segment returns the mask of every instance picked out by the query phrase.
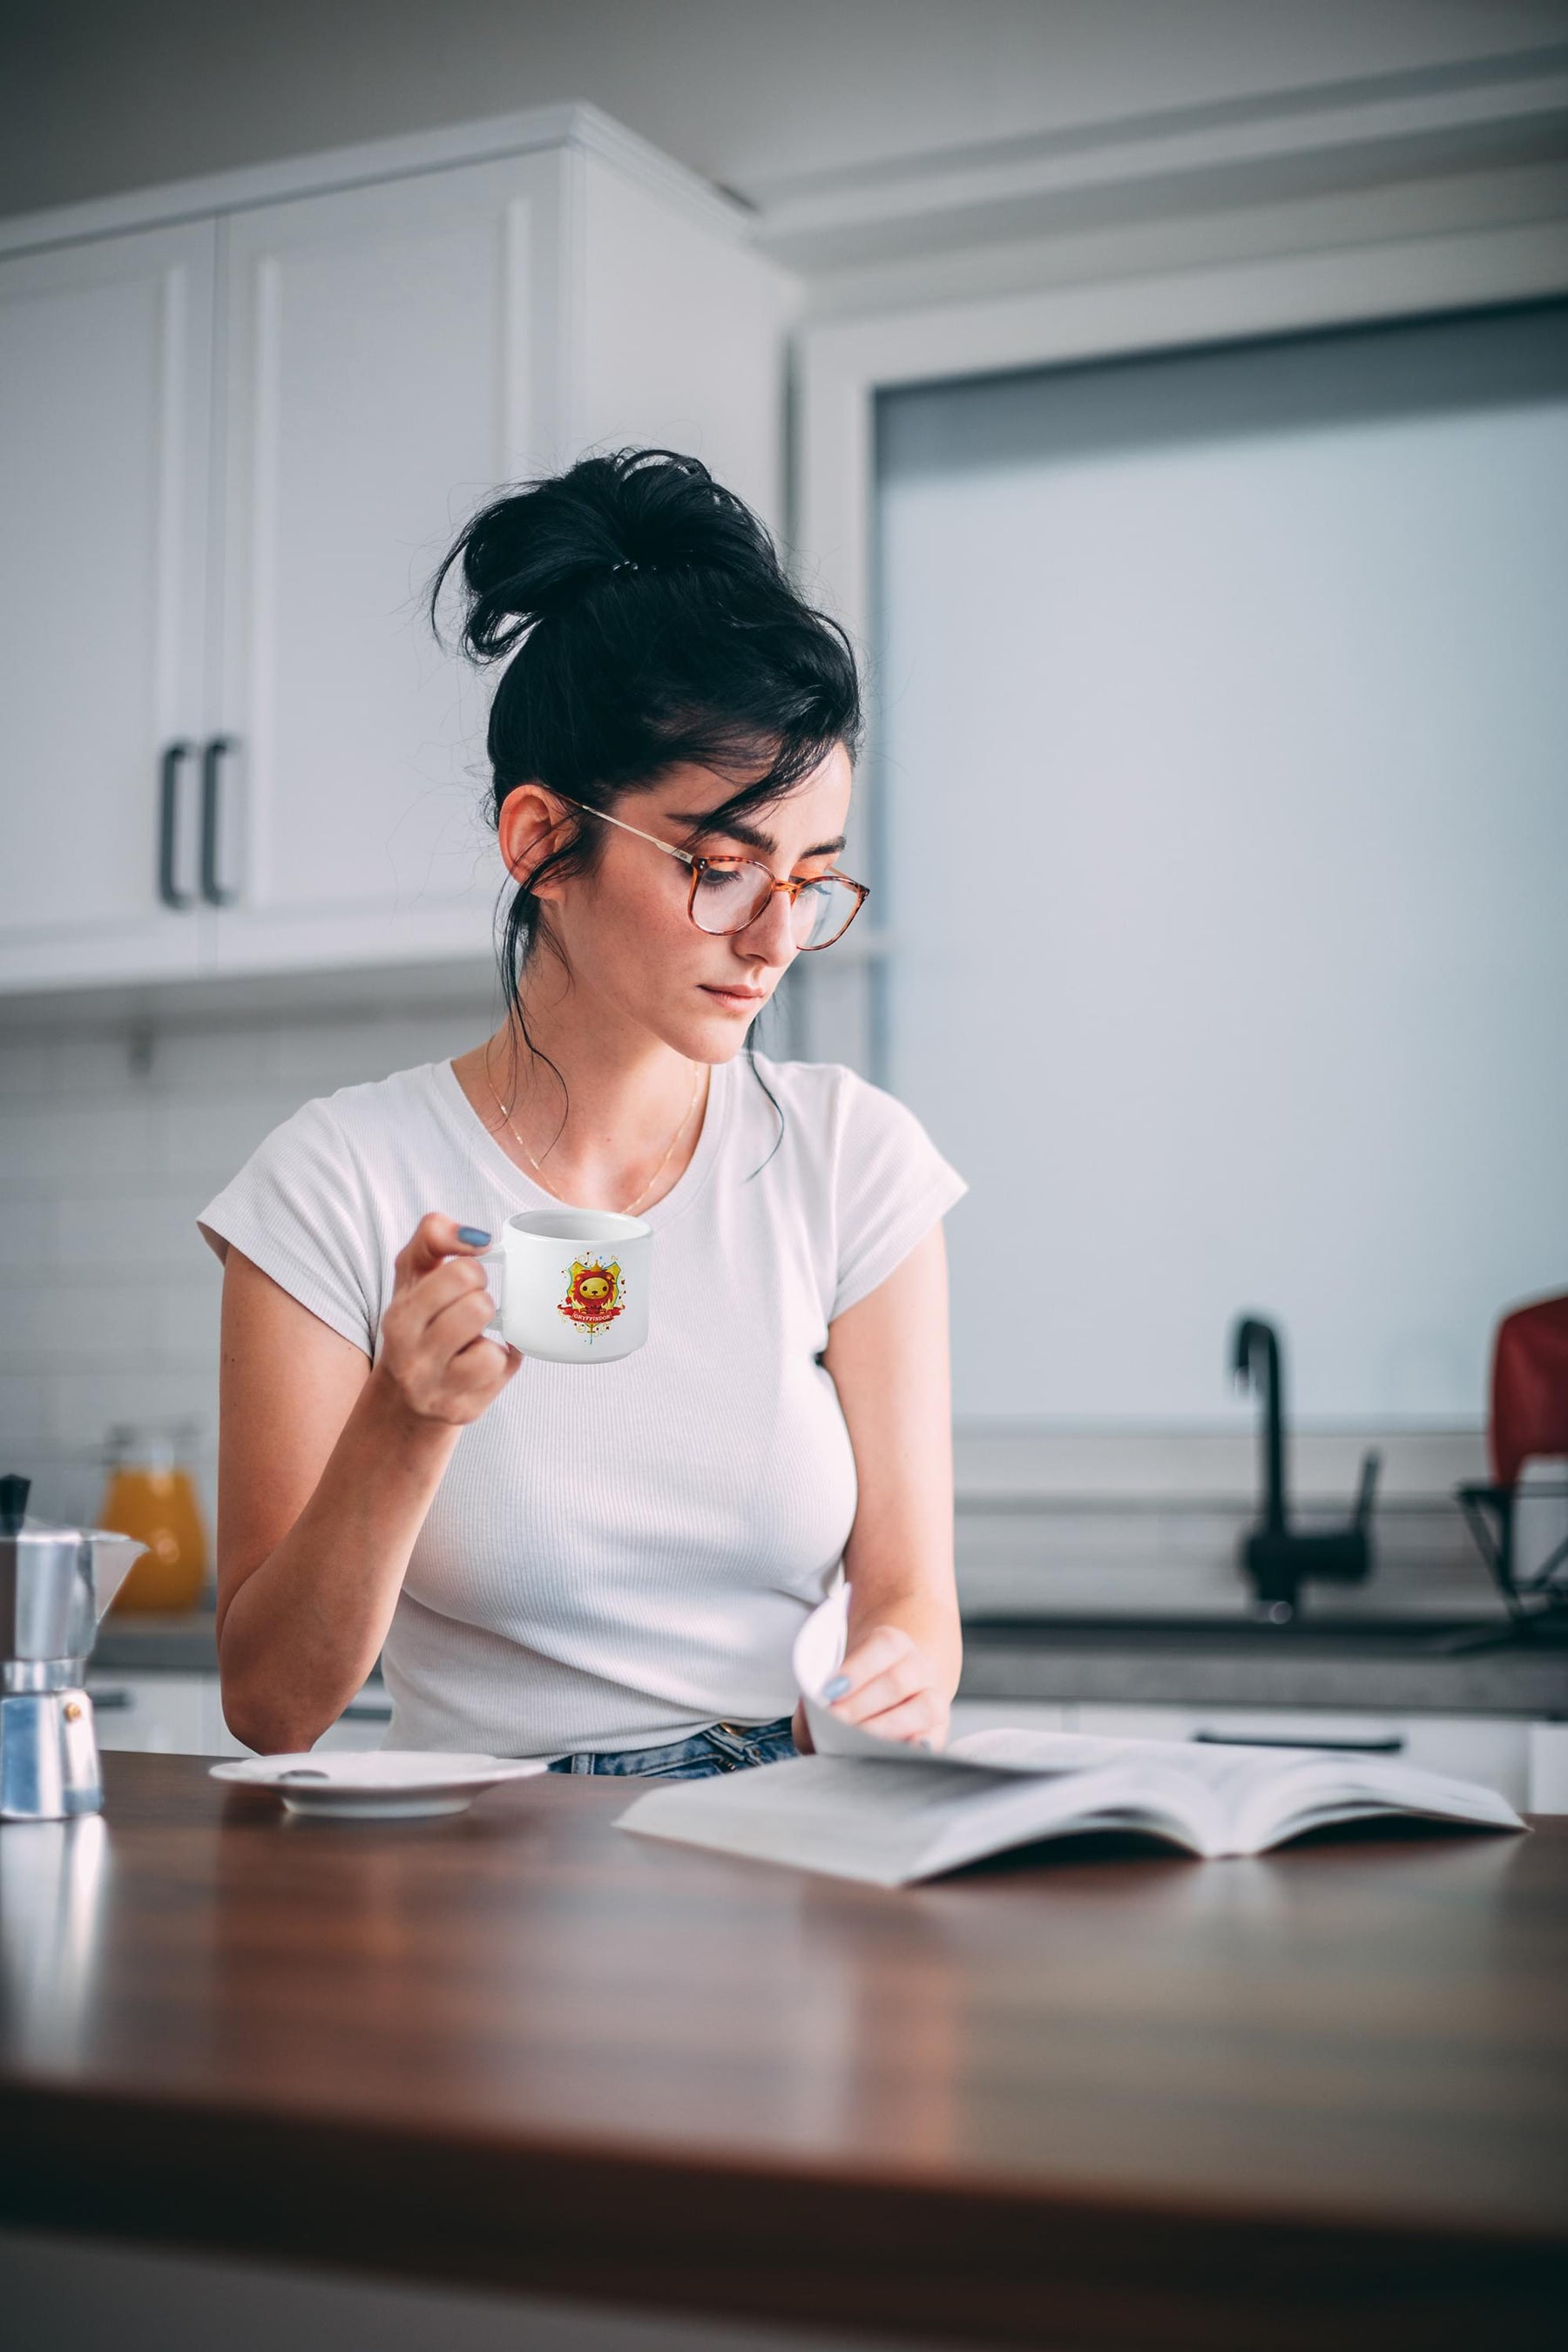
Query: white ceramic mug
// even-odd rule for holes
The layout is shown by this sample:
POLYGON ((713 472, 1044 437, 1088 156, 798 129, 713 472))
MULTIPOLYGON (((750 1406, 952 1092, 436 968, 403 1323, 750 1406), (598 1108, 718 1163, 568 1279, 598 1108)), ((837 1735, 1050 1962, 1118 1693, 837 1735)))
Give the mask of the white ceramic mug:
POLYGON ((557 1363, 595 1364, 620 1360, 642 1346, 648 1335, 652 1230, 643 1220, 620 1213, 563 1207, 516 1213, 506 1221, 498 1247, 484 1254, 487 1280, 500 1307, 494 1328, 524 1355, 557 1363))

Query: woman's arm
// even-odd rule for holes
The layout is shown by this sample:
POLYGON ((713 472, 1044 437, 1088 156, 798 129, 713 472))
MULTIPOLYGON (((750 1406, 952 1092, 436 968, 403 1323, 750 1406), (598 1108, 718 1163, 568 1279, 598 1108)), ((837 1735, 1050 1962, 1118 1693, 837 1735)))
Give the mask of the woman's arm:
MULTIPOLYGON (((952 1556, 952 1484, 947 1276, 944 1237, 939 1223, 876 1289, 833 1321, 824 1360, 837 1387, 856 1459, 859 1500, 844 1561, 852 1593, 843 1691, 832 1711, 879 1736, 942 1745, 961 1664, 961 1641, 952 1556)), ((797 1742, 805 1727, 797 1711, 797 1742)))
POLYGON ((426 1217, 399 1259, 377 1364, 311 1314, 232 1245, 226 1259, 221 1349, 217 1635, 225 1717, 238 1738, 263 1753, 308 1748, 361 1687, 382 1647, 415 1541, 464 1425, 480 1413, 522 1360, 480 1334, 493 1311, 482 1273, 450 1219, 426 1217))

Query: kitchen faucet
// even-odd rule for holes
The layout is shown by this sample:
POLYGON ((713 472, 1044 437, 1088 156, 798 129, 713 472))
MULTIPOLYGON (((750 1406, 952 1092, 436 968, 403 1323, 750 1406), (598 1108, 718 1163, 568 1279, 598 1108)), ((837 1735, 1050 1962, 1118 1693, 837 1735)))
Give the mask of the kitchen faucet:
POLYGON ((1251 1580, 1260 1611, 1271 1622, 1289 1622, 1299 1612, 1301 1583, 1310 1577, 1351 1583, 1366 1580, 1373 1567, 1371 1519, 1380 1460, 1375 1451, 1364 1454, 1353 1517, 1346 1528, 1325 1532, 1295 1532, 1289 1528, 1286 1479, 1282 1360, 1279 1334, 1272 1324, 1249 1315, 1237 1322, 1231 1342, 1231 1370, 1238 1383, 1259 1387, 1262 1403, 1261 1443, 1262 1494, 1258 1523, 1242 1540, 1238 1556, 1243 1571, 1251 1580))

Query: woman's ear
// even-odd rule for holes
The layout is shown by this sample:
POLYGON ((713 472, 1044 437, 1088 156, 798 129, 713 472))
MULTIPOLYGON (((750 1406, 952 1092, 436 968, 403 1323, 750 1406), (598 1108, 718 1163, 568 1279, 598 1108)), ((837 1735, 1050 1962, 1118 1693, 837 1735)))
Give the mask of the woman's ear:
MULTIPOLYGON (((570 823, 548 790, 534 780, 516 785, 505 797, 498 815, 498 841, 508 873, 521 885, 528 885, 531 876, 560 844, 555 838, 570 823)), ((556 894, 548 880, 539 896, 547 899, 556 894)))

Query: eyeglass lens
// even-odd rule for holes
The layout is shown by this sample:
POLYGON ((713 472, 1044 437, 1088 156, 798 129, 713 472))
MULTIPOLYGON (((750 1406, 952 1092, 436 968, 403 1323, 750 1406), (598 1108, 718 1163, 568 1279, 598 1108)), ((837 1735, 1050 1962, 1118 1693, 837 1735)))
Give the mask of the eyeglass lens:
MULTIPOLYGON (((704 867, 699 878, 691 909, 700 927, 710 933, 723 934, 742 929, 760 917, 772 893, 773 877, 766 869, 750 861, 731 866, 704 867)), ((858 893, 834 877, 825 877, 799 890, 791 910, 792 935, 798 947, 824 946, 840 935, 858 908, 858 893)))

